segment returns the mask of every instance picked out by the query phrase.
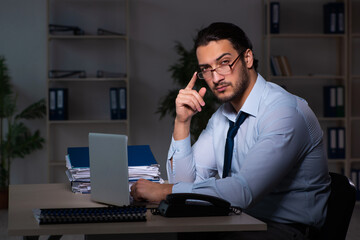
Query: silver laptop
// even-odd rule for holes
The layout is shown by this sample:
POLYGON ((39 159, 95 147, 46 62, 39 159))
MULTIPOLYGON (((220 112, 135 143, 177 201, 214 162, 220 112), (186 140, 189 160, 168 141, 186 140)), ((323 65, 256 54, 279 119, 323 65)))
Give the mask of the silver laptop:
POLYGON ((93 133, 89 133, 89 146, 90 168, 91 194, 91 199, 94 201, 118 206, 129 205, 130 203, 129 185, 128 178, 128 165, 127 142, 128 139, 126 135, 114 134, 93 133))

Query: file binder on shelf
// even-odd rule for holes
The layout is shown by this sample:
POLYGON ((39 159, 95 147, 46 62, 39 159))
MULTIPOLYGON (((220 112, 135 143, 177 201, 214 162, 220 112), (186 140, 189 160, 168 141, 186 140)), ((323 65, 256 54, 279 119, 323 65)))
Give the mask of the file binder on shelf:
POLYGON ((127 119, 127 102, 126 89, 125 87, 122 87, 118 88, 110 88, 110 116, 112 120, 120 119, 123 120, 127 119))
POLYGON ((109 207, 80 208, 63 208, 41 209, 34 209, 33 212, 35 218, 40 225, 45 224, 62 224, 85 223, 115 222, 131 222, 146 221, 146 216, 147 208, 140 206, 130 206, 116 207, 111 206, 109 207))
POLYGON ((332 127, 328 128, 328 158, 331 159, 341 159, 345 158, 345 128, 341 127, 332 127))
POLYGON ((274 34, 275 32, 276 34, 280 32, 279 30, 280 18, 280 3, 278 2, 271 2, 270 5, 270 33, 274 34))
POLYGON ((344 104, 345 100, 344 95, 344 87, 342 86, 337 86, 336 91, 337 89, 336 96, 336 116, 339 117, 345 117, 345 108, 344 104))
POLYGON ((68 89, 64 88, 50 88, 49 91, 49 120, 67 120, 68 118, 68 89))
POLYGON ((327 117, 344 117, 345 115, 345 111, 344 100, 345 102, 344 95, 344 87, 342 86, 324 86, 323 90, 324 102, 324 116, 327 117))
POLYGON ((50 88, 49 91, 49 120, 57 120, 56 115, 56 89, 50 88))
POLYGON ((67 120, 68 118, 68 90, 65 88, 61 88, 57 89, 57 119, 60 120, 67 120))
POLYGON ((344 7, 344 3, 342 2, 331 2, 333 3, 328 3, 323 6, 324 29, 324 33, 329 34, 341 34, 345 32, 345 24, 344 7))
POLYGON ((114 120, 118 119, 118 110, 119 112, 118 103, 118 99, 117 88, 110 88, 110 105, 111 119, 114 120))
POLYGON ((119 109, 119 119, 126 119, 127 117, 127 109, 126 92, 126 88, 122 87, 123 88, 119 88, 119 105, 118 103, 119 109))

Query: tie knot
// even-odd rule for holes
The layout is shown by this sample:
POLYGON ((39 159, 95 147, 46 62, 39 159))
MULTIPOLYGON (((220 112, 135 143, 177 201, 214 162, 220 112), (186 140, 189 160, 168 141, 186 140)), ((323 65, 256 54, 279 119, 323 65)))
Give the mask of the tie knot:
POLYGON ((244 121, 248 115, 247 113, 243 112, 241 112, 238 118, 234 124, 234 122, 229 120, 229 128, 227 137, 229 138, 229 137, 233 139, 235 136, 240 126, 244 121))

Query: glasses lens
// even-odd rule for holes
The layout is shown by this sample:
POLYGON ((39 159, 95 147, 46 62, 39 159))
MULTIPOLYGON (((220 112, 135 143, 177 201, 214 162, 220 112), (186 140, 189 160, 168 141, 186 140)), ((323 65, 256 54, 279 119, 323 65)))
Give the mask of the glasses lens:
POLYGON ((203 73, 202 72, 198 72, 197 75, 198 78, 200 79, 204 79, 203 73))
POLYGON ((229 74, 231 71, 231 67, 228 65, 224 66, 221 66, 217 68, 216 67, 216 72, 219 74, 224 74, 222 75, 229 74))

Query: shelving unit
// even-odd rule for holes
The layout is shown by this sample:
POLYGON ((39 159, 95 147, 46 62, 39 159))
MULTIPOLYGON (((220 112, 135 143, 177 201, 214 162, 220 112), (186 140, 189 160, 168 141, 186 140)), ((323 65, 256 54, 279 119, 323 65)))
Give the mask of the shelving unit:
POLYGON ((84 35, 74 35, 70 32, 48 32, 47 38, 48 42, 47 47, 48 51, 47 70, 65 70, 69 71, 76 70, 86 71, 86 78, 80 78, 76 76, 60 78, 47 78, 47 101, 48 105, 47 130, 48 172, 48 182, 68 182, 65 173, 65 157, 68 147, 79 147, 88 146, 88 132, 116 133, 129 135, 130 122, 129 113, 129 92, 129 39, 128 35, 129 29, 129 4, 127 0, 47 0, 47 24, 52 24, 78 27, 84 31, 84 35), (68 120, 49 120, 49 96, 48 92, 50 88, 68 88, 68 120), (118 120, 111 120, 110 107, 110 91, 113 87, 126 89, 126 119, 118 120), (115 77, 97 77, 97 70, 113 73, 124 73, 115 77), (103 35, 98 35, 97 28, 102 28, 119 34, 103 35))
POLYGON ((343 172, 349 177, 351 165, 351 149, 349 146, 354 144, 351 134, 350 114, 351 104, 348 63, 349 59, 348 52, 348 37, 347 33, 348 25, 347 14, 348 8, 348 0, 339 1, 344 3, 344 21, 345 33, 327 34, 324 33, 323 18, 323 5, 330 2, 335 2, 330 0, 290 0, 292 1, 281 0, 275 1, 280 3, 280 29, 279 33, 270 33, 270 26, 270 0, 264 0, 264 10, 266 13, 266 21, 264 32, 264 63, 267 80, 274 82, 284 87, 290 92, 305 99, 318 118, 324 133, 324 143, 327 147, 328 136, 326 130, 330 127, 344 127, 346 139, 345 158, 335 159, 328 159, 329 167, 330 171, 343 172), (331 85, 338 86, 340 85, 344 87, 344 99, 345 113, 344 117, 325 117, 324 110, 324 102, 323 87, 331 85), (288 76, 275 76, 272 73, 270 56, 286 56, 291 67, 292 75, 288 76))
POLYGON ((360 99, 360 68, 359 70, 360 62, 360 18, 359 14, 360 8, 360 0, 349 0, 349 29, 348 33, 349 39, 349 82, 349 99, 350 104, 349 111, 350 140, 352 144, 349 147, 350 159, 350 169, 360 169, 360 149, 359 145, 360 141, 360 109, 359 105, 360 99))

